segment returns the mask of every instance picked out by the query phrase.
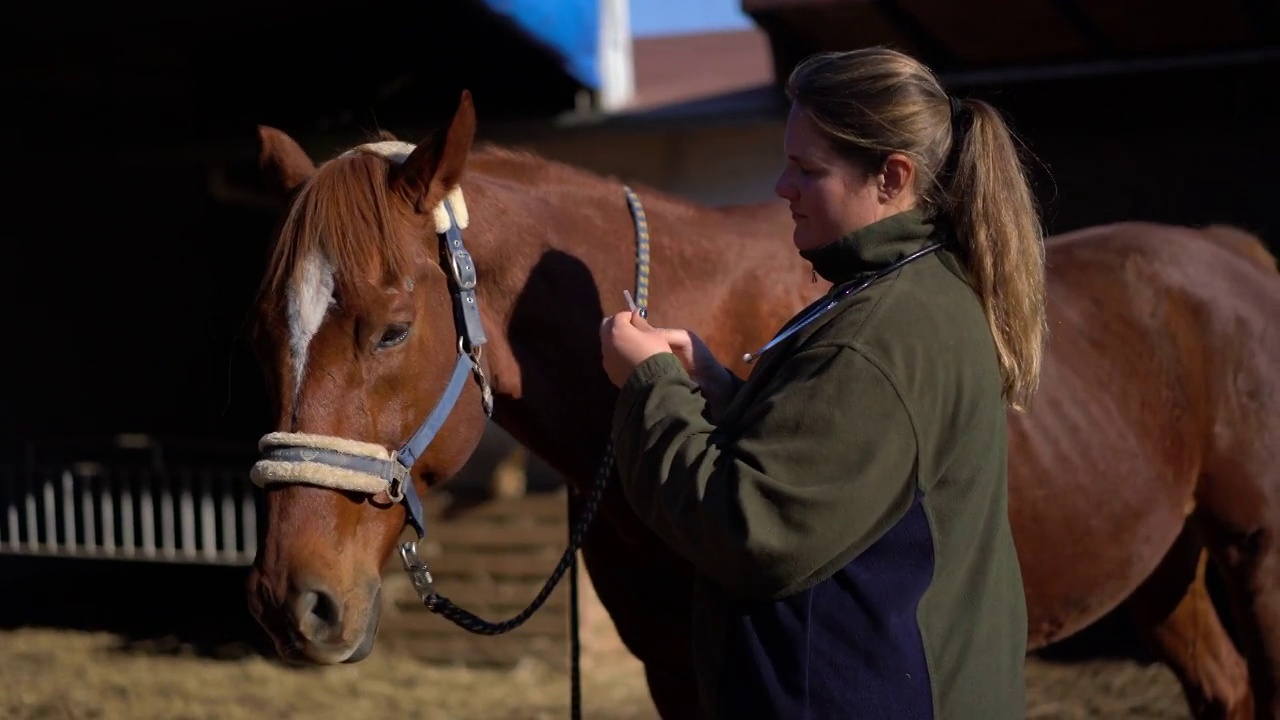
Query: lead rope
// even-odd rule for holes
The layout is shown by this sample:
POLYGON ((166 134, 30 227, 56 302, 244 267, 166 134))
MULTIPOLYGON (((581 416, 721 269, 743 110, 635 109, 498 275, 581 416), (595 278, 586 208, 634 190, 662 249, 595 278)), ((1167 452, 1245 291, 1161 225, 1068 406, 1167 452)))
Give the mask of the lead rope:
MULTIPOLYGON (((634 220, 637 238, 635 297, 637 312, 647 319, 648 307, 650 262, 649 233, 646 216, 637 195, 625 184, 623 188, 634 220)), ((571 716, 572 720, 581 720, 580 636, 579 583, 576 551, 571 561, 570 592, 571 716)), ((611 440, 607 442, 601 477, 605 479, 614 462, 611 440)), ((568 517, 572 517, 572 496, 566 492, 568 517)))
MULTIPOLYGON (((427 610, 443 617, 459 627, 474 634, 491 636, 503 634, 519 627, 543 605, 568 570, 573 569, 570 585, 571 719, 581 720, 579 602, 577 568, 577 553, 593 518, 614 465, 612 440, 608 440, 601 463, 577 523, 572 525, 567 548, 542 588, 526 608, 516 615, 502 622, 488 621, 458 606, 436 591, 427 565, 414 555, 406 555, 402 558, 427 610)), ((647 318, 648 310, 650 265, 649 231, 643 207, 633 191, 625 185, 623 187, 634 222, 637 239, 636 266, 636 307, 641 316, 647 318)), ((568 508, 571 517, 572 505, 571 493, 567 492, 568 508)))

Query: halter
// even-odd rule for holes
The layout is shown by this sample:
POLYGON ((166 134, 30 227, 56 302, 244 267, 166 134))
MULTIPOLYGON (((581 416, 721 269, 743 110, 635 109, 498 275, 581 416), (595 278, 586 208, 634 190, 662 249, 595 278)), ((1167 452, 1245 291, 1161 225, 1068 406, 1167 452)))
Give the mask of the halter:
MULTIPOLYGON (((462 235, 468 216, 461 189, 455 187, 433 212, 441 248, 441 263, 448 275, 457 336, 457 357, 452 374, 437 404, 409 438, 395 453, 381 445, 319 434, 275 432, 264 435, 258 443, 262 458, 251 468, 250 479, 261 488, 273 484, 304 484, 371 495, 385 493, 392 502, 405 505, 407 520, 418 536, 399 545, 401 561, 425 607, 473 634, 498 635, 518 628, 543 605, 569 568, 576 569, 570 577, 573 620, 571 624, 572 665, 571 672, 571 716, 580 718, 580 696, 576 556, 613 469, 612 442, 608 445, 565 552, 540 591, 523 611, 505 621, 491 622, 473 614, 436 592, 428 566, 417 554, 418 543, 426 537, 424 509, 412 479, 411 468, 430 445, 456 405, 470 374, 480 385, 483 411, 491 418, 493 407, 493 391, 480 363, 482 347, 487 340, 480 317, 476 292, 477 276, 472 257, 465 247, 462 235)), ((636 305, 639 312, 647 315, 649 288, 649 231, 643 207, 631 188, 623 187, 636 232, 636 305)), ((395 141, 368 144, 347 152, 368 149, 399 165, 414 150, 411 144, 395 141)))

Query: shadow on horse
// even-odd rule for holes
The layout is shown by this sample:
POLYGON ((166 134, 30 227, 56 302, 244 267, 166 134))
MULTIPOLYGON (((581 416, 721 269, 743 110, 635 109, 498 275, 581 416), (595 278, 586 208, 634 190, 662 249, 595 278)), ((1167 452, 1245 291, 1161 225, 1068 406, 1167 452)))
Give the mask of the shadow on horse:
MULTIPOLYGON (((1040 389, 1028 413, 1010 415, 1010 514, 1024 579, 1032 650, 1064 639, 1124 603, 1160 658, 1177 674, 1196 717, 1280 717, 1280 332, 1280 279, 1273 259, 1252 235, 1225 226, 1200 229, 1131 222, 1079 230, 1047 241, 1049 338, 1040 389), (1237 651, 1210 601, 1204 577, 1210 560, 1221 570, 1243 642, 1237 651)), ((471 360, 475 364, 429 444, 411 458, 412 476, 425 491, 466 464, 484 431, 489 391, 493 421, 566 478, 575 498, 585 498, 606 444, 615 391, 601 368, 598 329, 602 316, 625 308, 622 291, 635 283, 636 228, 619 182, 502 147, 473 147, 475 112, 466 93, 449 126, 416 146, 384 137, 316 165, 295 142, 279 130, 261 128, 261 161, 287 203, 259 300, 255 341, 276 410, 276 431, 385 450, 403 445, 471 360), (480 353, 459 339, 465 315, 477 307, 487 341, 480 353), (466 257, 447 249, 450 226, 465 236, 466 257), (461 299, 459 277, 473 279, 472 308, 461 299)), ((294 481, 266 483, 266 529, 249 585, 251 609, 286 658, 312 663, 353 662, 370 652, 376 632, 380 573, 409 517, 394 485, 294 481)), ((781 203, 709 208, 639 187, 651 235, 651 323, 692 328, 740 375, 743 351, 760 346, 789 316, 826 290, 786 241, 792 223, 781 203)), ((646 530, 614 484, 608 485, 582 550, 591 581, 627 647, 644 663, 652 697, 664 718, 693 717, 696 700, 690 657, 691 567, 646 530)))

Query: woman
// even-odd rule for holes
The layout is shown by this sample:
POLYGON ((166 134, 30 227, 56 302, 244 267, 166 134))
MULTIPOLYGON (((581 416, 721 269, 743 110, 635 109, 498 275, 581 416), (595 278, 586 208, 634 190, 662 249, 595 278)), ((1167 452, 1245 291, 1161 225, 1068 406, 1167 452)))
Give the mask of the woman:
POLYGON ((626 311, 603 321, 604 368, 620 390, 612 428, 617 464, 627 497, 642 520, 698 568, 693 646, 704 713, 717 718, 923 718, 991 720, 1025 717, 1026 612, 1019 567, 1007 515, 1005 405, 1021 408, 1036 387, 1044 332, 1043 246, 1032 195, 1009 131, 996 110, 982 101, 952 99, 923 64, 885 48, 812 56, 795 69, 786 87, 792 103, 784 140, 787 163, 775 188, 795 217, 794 244, 834 290, 794 319, 762 354, 745 382, 733 376, 687 331, 656 329, 626 311))

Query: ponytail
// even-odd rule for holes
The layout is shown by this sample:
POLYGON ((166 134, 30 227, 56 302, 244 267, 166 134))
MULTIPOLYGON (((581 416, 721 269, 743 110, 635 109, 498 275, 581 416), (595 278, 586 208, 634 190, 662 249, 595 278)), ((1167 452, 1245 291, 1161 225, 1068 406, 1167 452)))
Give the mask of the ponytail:
POLYGON ((953 113, 953 122, 968 120, 968 128, 955 134, 960 143, 944 201, 973 286, 979 298, 995 341, 1005 398, 1014 410, 1024 411, 1038 386, 1044 344, 1047 333, 1043 238, 1029 181, 1009 130, 997 110, 983 100, 963 100, 960 113, 953 113))

